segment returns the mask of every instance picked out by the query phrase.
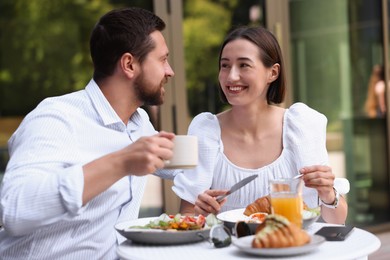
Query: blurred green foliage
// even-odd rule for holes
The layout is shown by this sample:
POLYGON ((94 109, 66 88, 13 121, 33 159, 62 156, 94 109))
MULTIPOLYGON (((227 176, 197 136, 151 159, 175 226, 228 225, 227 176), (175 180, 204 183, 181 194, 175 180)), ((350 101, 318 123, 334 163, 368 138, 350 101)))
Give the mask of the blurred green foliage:
POLYGON ((218 59, 219 47, 231 23, 230 18, 231 12, 221 4, 226 1, 213 2, 205 0, 200 0, 196 1, 187 1, 184 7, 184 38, 186 69, 187 89, 189 98, 188 103, 192 116, 204 111, 209 111, 214 112, 222 105, 217 95, 218 87, 217 83, 218 67, 218 59))
POLYGON ((68 0, 28 0, 1 0, 0 5, 0 87, 0 116, 23 115, 30 111, 43 99, 48 96, 58 95, 82 88, 91 76, 93 70, 89 54, 89 37, 91 29, 99 16, 112 8, 106 1, 68 0))
MULTIPOLYGON (((84 88, 86 84, 92 76, 93 68, 89 52, 89 36, 94 25, 101 15, 116 7, 129 6, 137 6, 153 10, 153 0, 136 0, 0 0, 0 116, 24 116, 46 97, 60 95, 84 88)), ((189 108, 192 116, 204 111, 218 112, 222 110, 224 106, 218 96, 218 61, 219 47, 228 30, 235 24, 248 23, 248 7, 265 1, 253 0, 240 1, 236 0, 192 0, 183 2, 183 22, 185 57, 189 108)))

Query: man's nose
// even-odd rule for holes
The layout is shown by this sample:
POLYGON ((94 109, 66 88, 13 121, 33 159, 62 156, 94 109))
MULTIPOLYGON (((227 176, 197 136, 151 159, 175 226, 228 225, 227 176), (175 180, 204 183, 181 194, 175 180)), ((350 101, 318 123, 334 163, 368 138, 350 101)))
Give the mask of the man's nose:
POLYGON ((172 68, 168 62, 166 65, 165 71, 166 69, 165 73, 167 77, 173 77, 175 73, 174 72, 172 68))

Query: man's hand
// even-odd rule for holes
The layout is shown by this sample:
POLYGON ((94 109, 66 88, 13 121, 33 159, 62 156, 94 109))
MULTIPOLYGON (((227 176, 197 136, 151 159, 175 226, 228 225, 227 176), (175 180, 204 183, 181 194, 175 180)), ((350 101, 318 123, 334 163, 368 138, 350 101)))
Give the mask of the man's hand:
POLYGON ((156 170, 164 167, 164 161, 168 160, 172 157, 173 153, 173 149, 174 145, 172 141, 175 135, 172 133, 163 132, 163 131, 155 135, 147 137, 142 137, 132 144, 117 152, 123 156, 122 162, 121 162, 125 172, 128 174, 140 176, 152 173, 154 173, 156 170))

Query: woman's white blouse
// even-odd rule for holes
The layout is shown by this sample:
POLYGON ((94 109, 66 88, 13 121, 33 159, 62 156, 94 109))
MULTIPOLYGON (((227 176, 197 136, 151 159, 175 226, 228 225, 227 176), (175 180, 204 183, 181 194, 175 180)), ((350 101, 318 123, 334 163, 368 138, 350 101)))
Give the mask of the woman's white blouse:
MULTIPOLYGON (((283 150, 279 157, 269 165, 256 169, 248 169, 240 167, 234 164, 225 156, 223 143, 221 139, 221 131, 219 122, 216 116, 208 112, 200 114, 194 118, 189 127, 188 134, 197 136, 199 141, 199 163, 196 168, 185 170, 174 178, 173 190, 179 197, 191 203, 195 203, 198 195, 209 189, 228 189, 237 182, 250 175, 256 174, 260 176, 242 188, 229 196, 227 201, 222 207, 221 212, 239 208, 244 208, 258 198, 269 194, 269 180, 277 178, 289 178, 298 174, 298 170, 305 166, 316 165, 328 165, 328 154, 326 148, 326 130, 327 120, 325 116, 301 103, 296 103, 285 111, 283 122, 283 150)), ((304 187, 303 193, 304 201, 310 207, 318 206, 318 195, 315 189, 304 187)))

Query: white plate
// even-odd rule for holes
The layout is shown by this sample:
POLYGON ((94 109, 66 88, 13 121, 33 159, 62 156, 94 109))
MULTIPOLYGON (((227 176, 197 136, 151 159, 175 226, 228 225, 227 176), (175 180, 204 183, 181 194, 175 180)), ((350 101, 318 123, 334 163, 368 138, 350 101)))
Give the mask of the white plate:
POLYGON ((239 208, 241 209, 237 209, 223 212, 217 215, 217 218, 222 221, 226 222, 230 222, 235 223, 239 221, 245 221, 249 220, 249 217, 243 214, 245 210, 245 208, 239 208))
POLYGON ((290 256, 308 253, 316 249, 324 242, 325 242, 325 238, 321 236, 315 235, 311 236, 311 240, 308 244, 301 246, 297 247, 275 248, 252 248, 252 242, 254 238, 254 235, 248 236, 232 240, 233 244, 240 250, 247 253, 254 255, 267 256, 290 256))
MULTIPOLYGON (((245 208, 239 208, 241 209, 237 209, 223 212, 217 215, 217 218, 225 223, 227 227, 233 228, 236 222, 241 221, 245 221, 249 220, 249 217, 243 214, 245 210, 245 208)), ((303 223, 302 225, 304 229, 306 229, 316 221, 317 221, 320 216, 321 215, 319 215, 312 218, 307 219, 303 219, 303 223)), ((257 224, 252 224, 255 225, 257 224)))
POLYGON ((134 226, 143 226, 147 224, 157 218, 153 217, 154 218, 142 218, 130 221, 122 222, 115 225, 115 229, 122 235, 128 239, 136 243, 152 244, 159 245, 170 245, 190 243, 199 242, 209 238, 210 228, 207 227, 201 230, 181 231, 169 231, 154 229, 140 229, 128 228, 134 226))
MULTIPOLYGON (((225 226, 230 229, 233 234, 236 232, 232 229, 234 229, 236 222, 243 221, 247 221, 251 218, 243 214, 245 208, 240 208, 242 209, 237 209, 223 212, 217 215, 217 219, 223 221, 225 226)), ((256 229, 259 224, 260 223, 247 223, 250 229, 252 234, 254 234, 256 229)))

